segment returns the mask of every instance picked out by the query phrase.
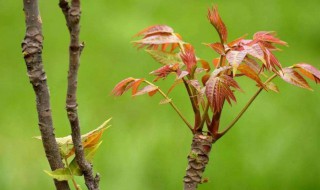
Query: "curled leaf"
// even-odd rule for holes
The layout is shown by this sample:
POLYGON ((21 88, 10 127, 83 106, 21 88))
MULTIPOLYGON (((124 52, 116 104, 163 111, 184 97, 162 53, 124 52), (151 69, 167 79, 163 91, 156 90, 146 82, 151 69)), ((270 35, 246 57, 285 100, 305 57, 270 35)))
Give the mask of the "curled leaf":
POLYGON ((320 71, 311 65, 306 63, 298 63, 300 64, 296 64, 292 67, 295 68, 296 68, 304 75, 317 83, 320 83, 320 71))
POLYGON ((112 91, 112 94, 115 96, 120 96, 130 88, 132 87, 133 83, 135 80, 134 78, 130 77, 128 78, 127 78, 123 80, 116 85, 112 91))
POLYGON ((137 33, 134 37, 139 36, 148 36, 160 33, 167 33, 169 34, 174 32, 172 28, 166 25, 152 25, 154 26, 150 26, 137 33))
POLYGON ((218 12, 217 6, 213 6, 211 10, 209 8, 208 11, 208 18, 210 22, 215 28, 219 35, 222 43, 225 43, 227 41, 227 37, 228 33, 227 34, 227 29, 220 16, 218 12))
POLYGON ((279 71, 280 77, 285 81, 296 86, 310 90, 312 90, 311 88, 305 79, 297 72, 294 69, 290 68, 283 68, 283 69, 279 71))
POLYGON ((155 94, 153 93, 156 93, 158 89, 158 87, 154 85, 148 85, 146 86, 137 92, 134 96, 142 95, 147 93, 151 93, 152 94, 148 94, 151 96, 155 94))
POLYGON ((180 55, 183 62, 186 66, 189 73, 193 73, 195 69, 196 65, 197 62, 195 53, 194 49, 190 44, 186 44, 185 46, 184 44, 185 50, 185 51, 180 54, 182 55, 180 55))

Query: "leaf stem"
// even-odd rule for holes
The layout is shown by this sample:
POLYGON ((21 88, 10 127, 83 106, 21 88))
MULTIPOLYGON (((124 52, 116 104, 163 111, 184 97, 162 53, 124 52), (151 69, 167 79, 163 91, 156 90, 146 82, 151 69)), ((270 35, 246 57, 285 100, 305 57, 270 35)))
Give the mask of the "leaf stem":
MULTIPOLYGON (((193 127, 191 125, 183 115, 182 113, 172 101, 158 86, 158 89, 157 89, 160 94, 167 100, 170 100, 169 103, 172 107, 177 113, 184 122, 193 133, 193 127)), ((155 85, 150 82, 146 80, 143 81, 147 83, 147 84, 155 86, 155 85)))
POLYGON ((71 169, 70 170, 69 164, 67 158, 64 158, 66 165, 72 177, 72 182, 76 190, 80 190, 79 187, 74 178, 74 176, 71 169))
MULTIPOLYGON (((218 134, 217 139, 221 138, 224 135, 231 129, 242 116, 246 111, 251 104, 253 102, 263 89, 263 87, 262 85, 250 99, 244 107, 240 112, 231 122, 222 132, 218 134)), ((263 84, 266 84, 270 82, 272 80, 278 75, 275 74, 273 75, 267 79, 265 83, 263 84)))

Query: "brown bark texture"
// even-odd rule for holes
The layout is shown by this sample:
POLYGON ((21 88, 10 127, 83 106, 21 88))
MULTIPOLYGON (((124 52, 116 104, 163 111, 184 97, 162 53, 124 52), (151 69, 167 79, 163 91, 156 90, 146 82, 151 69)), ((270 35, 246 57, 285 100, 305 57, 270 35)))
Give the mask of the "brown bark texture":
POLYGON ((207 164, 208 164, 210 151, 211 151, 212 144, 214 143, 212 136, 204 135, 200 133, 196 134, 194 134, 193 139, 191 146, 191 150, 188 156, 188 166, 186 170, 186 175, 184 178, 184 190, 196 190, 198 185, 199 184, 203 182, 202 176, 207 164))
POLYGON ((67 91, 66 104, 66 108, 68 117, 71 127, 72 134, 71 132, 73 142, 75 149, 75 158, 78 164, 84 175, 85 183, 89 190, 99 190, 99 183, 100 179, 98 174, 94 177, 92 166, 85 158, 83 146, 82 146, 80 125, 79 120, 77 109, 78 107, 76 94, 77 90, 78 71, 80 64, 80 55, 84 45, 79 43, 80 23, 81 10, 80 7, 80 0, 72 0, 70 4, 65 0, 60 0, 59 5, 65 17, 68 29, 70 34, 69 57, 68 85, 67 91))
MULTIPOLYGON (((52 170, 64 167, 55 138, 50 103, 50 97, 48 88, 47 83, 47 78, 45 72, 43 68, 42 57, 42 51, 43 47, 42 44, 43 40, 42 29, 42 23, 39 11, 38 4, 37 0, 23 0, 26 28, 26 32, 25 37, 22 43, 22 50, 24 57, 30 82, 32 84, 36 97, 36 106, 38 114, 38 123, 41 134, 43 146, 45 151, 46 156, 52 170)), ((55 186, 57 190, 68 190, 70 189, 67 181, 60 181, 54 180, 55 186)))

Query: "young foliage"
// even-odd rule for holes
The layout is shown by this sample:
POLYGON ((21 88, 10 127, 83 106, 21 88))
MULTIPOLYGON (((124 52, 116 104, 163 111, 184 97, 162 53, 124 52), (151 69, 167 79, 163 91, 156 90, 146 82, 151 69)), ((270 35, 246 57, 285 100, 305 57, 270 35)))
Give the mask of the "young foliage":
MULTIPOLYGON (((191 44, 183 41, 179 34, 175 33, 171 27, 164 25, 156 25, 148 27, 134 36, 143 38, 133 42, 139 49, 146 47, 146 52, 154 58, 154 60, 163 66, 149 73, 156 77, 152 82, 156 82, 160 79, 165 79, 171 74, 175 76, 175 79, 167 94, 162 91, 158 86, 144 79, 127 78, 117 84, 112 91, 112 95, 120 96, 125 92, 132 88, 132 95, 135 96, 145 94, 152 96, 158 92, 165 98, 159 104, 165 104, 169 103, 189 128, 194 136, 193 142, 197 141, 201 142, 203 146, 210 145, 223 136, 239 119, 259 94, 262 90, 269 91, 279 92, 278 87, 270 81, 278 77, 289 83, 299 87, 311 90, 311 88, 304 77, 308 78, 316 83, 320 83, 320 71, 313 66, 306 63, 300 63, 287 67, 283 67, 273 52, 281 50, 276 46, 287 46, 287 43, 281 40, 277 37, 275 32, 267 31, 260 31, 255 33, 251 39, 246 39, 247 35, 244 35, 228 43, 228 32, 226 26, 219 15, 216 5, 212 9, 208 9, 208 19, 215 29, 219 36, 220 42, 204 43, 208 47, 219 55, 211 60, 215 69, 211 69, 209 62, 197 57, 196 52, 191 44), (224 130, 219 131, 220 125, 220 119, 225 101, 231 104, 236 101, 236 95, 235 90, 242 91, 237 81, 238 77, 245 77, 252 80, 258 89, 241 111, 224 130), (190 124, 168 95, 174 87, 180 84, 184 84, 191 104, 194 115, 194 120, 193 125, 190 124), (264 83, 262 78, 267 78, 264 83)), ((193 156, 188 156, 189 164, 185 178, 185 190, 194 190, 200 182, 207 161, 199 161, 199 167, 195 169, 193 156)), ((207 153, 196 153, 195 157, 203 158, 209 154, 211 145, 207 153)), ((192 144, 192 149, 197 149, 194 144, 192 144)))
MULTIPOLYGON (((69 135, 65 137, 56 138, 60 151, 61 156, 65 162, 66 166, 65 168, 61 168, 53 171, 48 171, 44 170, 49 176, 59 181, 72 180, 75 185, 74 176, 82 176, 83 174, 74 156, 72 160, 69 164, 68 159, 74 155, 75 151, 73 144, 71 135, 69 135)), ((92 163, 95 154, 103 141, 100 140, 104 132, 109 126, 107 125, 111 119, 111 118, 107 120, 97 128, 81 136, 82 146, 83 146, 85 159, 92 163)), ((34 137, 37 139, 41 140, 41 137, 34 137)), ((77 189, 80 189, 80 186, 77 185, 77 189)))

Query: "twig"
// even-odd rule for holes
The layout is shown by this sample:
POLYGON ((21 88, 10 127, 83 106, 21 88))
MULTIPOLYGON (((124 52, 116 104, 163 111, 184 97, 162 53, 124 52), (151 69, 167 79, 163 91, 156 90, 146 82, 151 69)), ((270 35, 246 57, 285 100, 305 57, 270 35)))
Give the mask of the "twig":
MULTIPOLYGON (((55 138, 54 129, 53 127, 49 92, 46 80, 47 78, 45 72, 43 68, 42 57, 42 44, 43 40, 42 29, 42 23, 39 11, 38 4, 38 0, 23 0, 24 6, 26 28, 26 32, 24 40, 22 43, 22 49, 25 61, 30 82, 32 84, 36 97, 36 103, 38 115, 38 123, 41 134, 43 145, 46 155, 48 161, 52 170, 64 167, 55 138)), ((54 180, 56 189, 59 190, 68 190, 70 189, 67 181, 60 181, 54 180)))
POLYGON ((83 45, 79 43, 79 39, 80 25, 79 25, 81 13, 80 6, 80 0, 72 0, 70 5, 64 0, 60 0, 59 5, 65 17, 70 34, 69 59, 68 84, 67 94, 66 101, 66 108, 68 117, 71 127, 72 134, 72 138, 75 149, 75 156, 77 163, 84 175, 85 183, 89 190, 99 190, 99 176, 93 177, 93 171, 92 166, 85 158, 83 146, 82 147, 81 134, 79 120, 77 110, 78 105, 76 96, 77 88, 78 69, 80 64, 80 56, 83 46, 83 45))
MULTIPOLYGON (((262 85, 250 99, 245 106, 229 125, 220 133, 218 135, 217 139, 221 138, 224 135, 230 130, 241 117, 246 111, 251 104, 256 98, 264 88, 262 85)), ((272 80, 278 75, 275 74, 273 75, 269 78, 267 80, 264 84, 266 84, 270 82, 272 80)))

